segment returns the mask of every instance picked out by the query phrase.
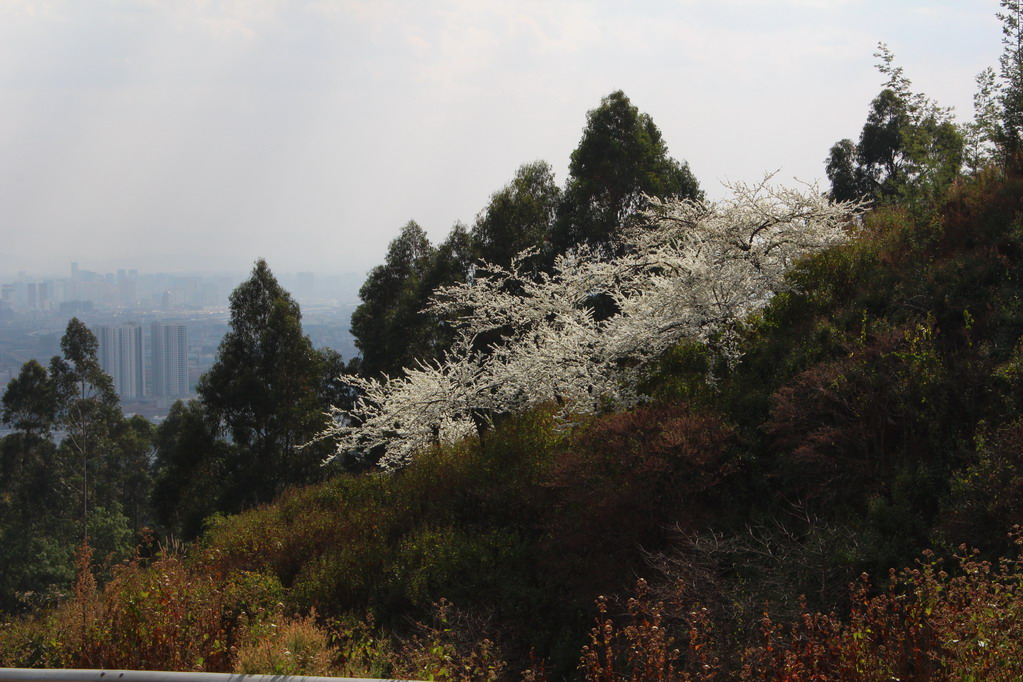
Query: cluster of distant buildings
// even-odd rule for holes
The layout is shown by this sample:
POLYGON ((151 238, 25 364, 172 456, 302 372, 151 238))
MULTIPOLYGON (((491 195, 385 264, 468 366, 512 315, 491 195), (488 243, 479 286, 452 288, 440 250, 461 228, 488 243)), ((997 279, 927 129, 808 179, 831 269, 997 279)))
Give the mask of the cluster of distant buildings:
POLYGON ((141 400, 149 395, 156 398, 178 398, 189 396, 188 349, 186 325, 161 322, 151 322, 148 348, 151 354, 149 365, 152 374, 150 384, 151 392, 147 394, 146 361, 143 325, 133 322, 120 325, 97 325, 94 330, 99 344, 99 360, 102 367, 112 378, 116 392, 124 400, 141 400))
POLYGON ((107 307, 161 309, 168 310, 181 306, 199 308, 224 304, 223 289, 218 283, 191 276, 161 275, 145 275, 141 277, 136 269, 119 269, 114 273, 102 274, 79 268, 78 263, 73 261, 69 278, 47 278, 34 280, 24 273, 19 273, 17 280, 0 284, 0 320, 11 317, 15 311, 54 313, 74 315, 93 311, 96 306, 107 307))
MULTIPOLYGON (((23 271, 0 278, 0 396, 25 363, 33 358, 45 365, 52 356, 60 354, 60 341, 70 317, 77 317, 94 331, 98 339, 100 365, 112 378, 124 410, 156 420, 163 418, 175 400, 193 398, 197 381, 215 363, 220 343, 229 326, 228 292, 245 279, 245 273, 142 273, 134 269, 121 269, 103 274, 79 267, 74 261, 65 276, 42 276, 23 271)), ((302 302, 303 328, 317 347, 331 347, 348 359, 358 353, 349 330, 349 318, 358 301, 358 291, 364 279, 363 273, 345 273, 316 277, 310 271, 280 275, 281 284, 302 302)))

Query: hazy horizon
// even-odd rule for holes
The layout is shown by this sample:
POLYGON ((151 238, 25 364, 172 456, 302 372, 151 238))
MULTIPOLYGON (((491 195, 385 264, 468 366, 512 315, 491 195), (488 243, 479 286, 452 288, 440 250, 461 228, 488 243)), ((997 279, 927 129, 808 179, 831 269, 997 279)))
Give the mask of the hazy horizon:
POLYGON ((248 2, 175 0, 6 0, 0 8, 0 205, 0 273, 25 271, 39 277, 69 272, 71 260, 100 273, 132 268, 148 272, 247 272, 258 257, 266 258, 274 272, 362 273, 382 261, 388 243, 408 220, 417 220, 437 243, 458 220, 468 224, 523 163, 545 159, 561 184, 590 110, 608 93, 621 88, 661 129, 672 156, 687 162, 711 198, 722 196, 721 180, 753 181, 776 169, 780 179, 824 180, 824 160, 833 142, 858 135, 883 78, 873 68, 876 43, 887 41, 914 87, 970 119, 975 74, 996 63, 1001 50, 997 2, 842 0, 661 0, 627 5, 579 0, 515 3, 444 0, 427 3, 345 0, 252 0, 248 2))
MULTIPOLYGON (((244 278, 249 275, 255 262, 245 269, 228 269, 211 267, 207 269, 195 268, 178 270, 158 269, 148 269, 136 266, 124 259, 109 262, 107 266, 81 261, 69 261, 62 270, 13 270, 0 268, 0 283, 11 283, 17 281, 23 271, 27 281, 71 279, 71 262, 78 262, 80 269, 93 272, 101 275, 116 274, 118 270, 137 270, 139 276, 189 276, 215 278, 244 278)), ((367 274, 366 270, 331 271, 323 270, 287 270, 275 268, 272 259, 265 259, 276 278, 293 277, 310 272, 314 277, 333 278, 362 278, 367 274)))

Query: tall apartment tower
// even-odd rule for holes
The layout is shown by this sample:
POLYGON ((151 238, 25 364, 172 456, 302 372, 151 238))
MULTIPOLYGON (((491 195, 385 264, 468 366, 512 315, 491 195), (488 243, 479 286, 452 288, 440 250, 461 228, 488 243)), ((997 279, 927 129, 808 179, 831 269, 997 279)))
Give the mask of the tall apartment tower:
POLYGON ((152 361, 153 380, 152 387, 154 397, 183 397, 189 394, 187 355, 187 330, 185 325, 154 322, 151 327, 153 356, 152 361))
POLYGON ((115 326, 105 325, 97 327, 96 334, 99 344, 99 359, 102 368, 112 377, 115 389, 121 398, 140 399, 145 396, 144 363, 142 329, 138 322, 115 326))

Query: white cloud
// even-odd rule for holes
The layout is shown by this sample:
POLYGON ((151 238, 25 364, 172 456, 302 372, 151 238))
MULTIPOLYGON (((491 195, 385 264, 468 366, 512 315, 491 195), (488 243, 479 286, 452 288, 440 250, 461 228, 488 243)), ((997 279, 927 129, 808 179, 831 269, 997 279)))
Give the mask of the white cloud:
POLYGON ((4 0, 0 5, 0 17, 25 17, 34 19, 51 20, 58 19, 63 16, 62 7, 67 3, 51 0, 4 0))

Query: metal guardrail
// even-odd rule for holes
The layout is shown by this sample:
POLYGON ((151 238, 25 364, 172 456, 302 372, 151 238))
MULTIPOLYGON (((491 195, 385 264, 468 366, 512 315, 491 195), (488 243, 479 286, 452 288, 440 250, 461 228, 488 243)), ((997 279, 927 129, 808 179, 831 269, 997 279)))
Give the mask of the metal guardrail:
MULTIPOLYGON (((222 673, 142 671, 117 670, 55 669, 0 668, 0 682, 371 682, 365 678, 354 678, 276 675, 255 675, 222 673)), ((373 680, 372 682, 408 682, 397 680, 373 680)))

